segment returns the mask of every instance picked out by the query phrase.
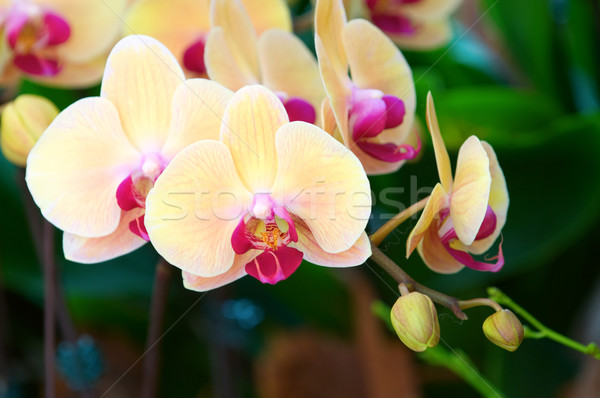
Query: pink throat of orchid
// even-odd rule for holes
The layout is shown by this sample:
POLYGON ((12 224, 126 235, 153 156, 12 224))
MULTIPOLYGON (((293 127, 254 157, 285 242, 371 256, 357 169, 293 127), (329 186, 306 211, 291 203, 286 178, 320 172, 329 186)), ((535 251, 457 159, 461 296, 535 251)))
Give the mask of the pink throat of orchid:
MULTIPOLYGON (((498 272, 504 266, 504 260, 502 248, 502 241, 499 245, 498 254, 491 258, 486 258, 487 262, 475 260, 469 253, 452 248, 451 243, 458 239, 457 235, 453 227, 446 230, 440 238, 444 247, 449 254, 459 262, 468 267, 480 271, 498 272)), ((475 242, 487 238, 493 234, 496 228, 497 222, 497 218, 492 208, 488 205, 484 219, 476 236, 475 242)), ((444 209, 440 215, 442 219, 442 224, 450 217, 448 209, 444 209)))
MULTIPOLYGON (((116 192, 116 197, 119 207, 124 211, 130 211, 136 209, 145 209, 146 198, 149 192, 153 187, 156 180, 165 168, 164 162, 160 156, 153 155, 145 157, 140 168, 134 171, 125 178, 119 185, 116 192)), ((149 237, 144 222, 144 214, 129 222, 129 231, 149 242, 149 237)))
POLYGON ((287 278, 296 271, 302 261, 303 253, 295 248, 287 247, 290 243, 298 241, 298 236, 294 222, 285 207, 276 205, 270 196, 266 194, 256 194, 251 205, 248 222, 243 217, 234 231, 231 240, 233 250, 240 255, 246 253, 250 250, 258 250, 263 252, 245 265, 245 272, 263 283, 274 284, 287 278), (287 232, 282 232, 276 221, 276 216, 288 224, 287 232), (260 224, 264 222, 264 232, 257 232, 260 224))
POLYGON ((204 60, 204 56, 206 39, 204 36, 201 36, 187 47, 184 52, 183 57, 183 66, 188 70, 192 72, 196 73, 200 75, 206 75, 207 71, 204 60))
POLYGON ((62 67, 56 54, 55 47, 67 41, 71 34, 70 26, 62 16, 52 11, 44 10, 33 4, 16 3, 8 13, 4 22, 4 27, 8 44, 14 53, 13 62, 15 66, 25 73, 36 76, 55 76, 61 71, 62 67))
POLYGON ((353 140, 360 149, 372 157, 385 162, 396 162, 413 159, 417 156, 420 150, 420 141, 416 148, 407 144, 397 145, 391 142, 387 143, 374 142, 372 139, 378 136, 386 130, 398 127, 403 123, 406 111, 403 100, 391 95, 383 95, 382 91, 355 88, 350 102, 349 119, 349 126, 351 130, 353 140))
POLYGON ((290 122, 301 121, 312 124, 316 123, 316 112, 314 108, 311 103, 299 97, 289 97, 287 94, 279 92, 277 94, 287 112, 290 122))

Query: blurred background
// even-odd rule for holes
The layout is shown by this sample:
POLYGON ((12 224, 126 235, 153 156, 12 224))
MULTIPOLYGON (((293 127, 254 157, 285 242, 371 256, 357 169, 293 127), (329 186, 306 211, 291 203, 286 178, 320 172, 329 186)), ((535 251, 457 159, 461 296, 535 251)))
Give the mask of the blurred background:
MULTIPOLYGON (((443 135, 454 163, 459 145, 472 134, 493 144, 506 177, 511 202, 502 240, 506 264, 500 273, 483 273, 465 269, 454 275, 438 275, 428 270, 417 255, 405 260, 405 241, 416 219, 405 223, 381 245, 382 250, 421 283, 459 298, 485 297, 488 285, 500 288, 549 327, 583 343, 600 342, 600 262, 598 256, 600 193, 600 3, 596 0, 465 0, 452 19, 454 38, 447 46, 428 52, 402 51, 413 69, 418 97, 417 112, 424 121, 426 92, 433 92, 443 135)), ((488 342, 480 329, 490 311, 487 307, 468 310, 468 321, 458 321, 448 310, 439 307, 443 354, 468 359, 474 377, 484 376, 489 391, 476 391, 469 383, 440 364, 435 354, 415 354, 408 350, 372 311, 374 301, 391 306, 398 295, 394 282, 372 262, 353 269, 333 270, 304 263, 291 278, 275 286, 262 285, 251 277, 205 294, 184 290, 178 270, 173 270, 166 312, 159 397, 469 397, 486 396, 585 397, 600 396, 600 362, 547 340, 525 340, 517 352, 509 353, 488 342)), ((149 307, 157 255, 149 245, 120 259, 101 264, 83 265, 63 260, 58 230, 56 252, 64 294, 78 333, 88 336, 78 342, 85 372, 73 368, 73 347, 59 344, 57 356, 60 397, 80 396, 75 390, 92 386, 94 396, 132 397, 138 394, 149 307)), ((0 158, 0 371, 0 397, 40 397, 43 377, 43 280, 27 221, 21 171, 0 158)), ((375 196, 374 216, 368 230, 372 232, 397 210, 380 202, 381 192, 388 187, 387 198, 407 206, 424 197, 437 181, 434 157, 425 131, 423 157, 394 174, 370 178, 375 196)), ((19 91, 46 95, 62 109, 81 96, 97 94, 98 88, 81 91, 52 90, 24 81, 19 91)), ((309 1, 297 0, 289 3, 297 19, 297 34, 313 49, 309 1)))

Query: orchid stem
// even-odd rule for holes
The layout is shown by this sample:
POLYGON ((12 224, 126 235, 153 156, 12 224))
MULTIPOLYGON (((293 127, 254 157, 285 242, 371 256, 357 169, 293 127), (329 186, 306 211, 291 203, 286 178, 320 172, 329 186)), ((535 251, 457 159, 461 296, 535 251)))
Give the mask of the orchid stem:
POLYGON ((43 228, 42 235, 43 240, 42 244, 44 273, 44 355, 45 381, 45 398, 55 398, 55 376, 54 372, 55 350, 55 301, 56 295, 55 288, 56 268, 54 252, 54 227, 48 223, 45 223, 43 228))
POLYGON ((171 267, 162 257, 157 264, 156 268, 153 291, 151 302, 150 319, 148 330, 146 348, 143 365, 143 373, 141 395, 142 398, 155 398, 157 394, 159 374, 160 350, 160 344, 168 293, 169 284, 172 271, 171 267))
POLYGON ((420 284, 410 277, 407 273, 385 254, 373 243, 371 244, 372 252, 372 256, 369 258, 376 263, 393 278, 395 279, 398 284, 404 284, 408 290, 416 291, 424 294, 430 297, 435 302, 448 308, 461 320, 466 320, 467 316, 461 309, 459 304, 460 302, 457 298, 441 293, 420 284))
POLYGON ((491 287, 487 290, 489 298, 508 307, 538 330, 536 331, 526 328, 525 337, 539 339, 545 337, 565 346, 600 360, 600 350, 594 342, 587 345, 582 344, 571 339, 547 327, 516 303, 498 288, 491 287))
POLYGON ((488 306, 492 308, 496 311, 502 311, 503 309, 498 303, 490 299, 482 298, 475 298, 477 299, 465 300, 460 300, 459 305, 462 310, 476 307, 481 306, 488 306))
POLYGON ((395 229, 404 222, 410 218, 425 207, 429 198, 429 196, 412 205, 389 220, 374 233, 370 237, 371 242, 376 246, 379 246, 384 239, 395 229))

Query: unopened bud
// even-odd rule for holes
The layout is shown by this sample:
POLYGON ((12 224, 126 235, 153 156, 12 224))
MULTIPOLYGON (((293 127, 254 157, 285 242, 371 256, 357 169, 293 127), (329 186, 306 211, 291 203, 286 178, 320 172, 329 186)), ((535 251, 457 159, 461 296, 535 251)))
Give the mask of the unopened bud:
POLYGON ((1 132, 0 141, 2 152, 6 159, 18 166, 24 167, 29 153, 41 135, 58 114, 59 111, 54 104, 45 98, 35 95, 24 94, 18 97, 12 102, 7 104, 1 115, 0 132, 1 132))
POLYGON ((504 309, 505 310, 498 311, 486 319, 483 324, 483 331, 486 337, 494 344, 511 352, 517 349, 523 340, 524 334, 523 326, 519 320, 510 310, 504 309))
POLYGON ((391 318, 392 324, 398 336, 405 345, 414 351, 421 352, 438 344, 440 337, 440 327, 435 306, 430 298, 422 293, 412 292, 398 298, 391 311, 391 318))

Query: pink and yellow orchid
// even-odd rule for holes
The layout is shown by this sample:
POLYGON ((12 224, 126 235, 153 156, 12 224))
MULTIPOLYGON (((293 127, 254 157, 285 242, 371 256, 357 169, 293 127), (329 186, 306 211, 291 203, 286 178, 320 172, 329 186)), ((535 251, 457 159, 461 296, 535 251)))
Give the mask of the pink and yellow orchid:
POLYGON ((434 49, 447 43, 452 36, 452 31, 449 18, 463 0, 354 0, 363 3, 364 13, 368 18, 402 48, 420 50, 434 49))
POLYGON ((320 69, 328 98, 323 104, 323 128, 340 139, 361 161, 368 174, 381 174, 396 171, 406 160, 413 159, 418 153, 421 146, 414 147, 408 144, 409 136, 416 133, 414 120, 415 116, 416 97, 411 70, 401 53, 385 35, 368 21, 357 19, 347 22, 342 0, 318 0, 315 13, 316 46, 320 69), (348 77, 348 67, 352 77, 348 77))
POLYGON ((174 56, 160 42, 145 36, 129 36, 118 43, 109 55, 99 97, 83 98, 62 111, 44 133, 29 155, 27 163, 26 181, 35 201, 47 219, 65 232, 63 243, 65 255, 68 259, 84 263, 100 262, 128 253, 143 245, 147 239, 144 223, 145 199, 156 179, 171 160, 181 149, 200 139, 218 138, 218 130, 225 107, 232 93, 217 83, 202 79, 185 80, 183 72, 174 56))
MULTIPOLYGON (((126 21, 131 33, 148 35, 157 39, 167 46, 178 59, 188 77, 206 77, 206 68, 204 60, 204 53, 207 39, 210 28, 210 0, 140 0, 133 4, 128 13, 126 21)), ((291 32, 291 17, 286 3, 282 0, 263 0, 259 2, 254 0, 242 0, 243 5, 248 12, 255 32, 259 35, 268 29, 276 28, 291 32)))
POLYGON ((121 34, 121 22, 120 18, 126 5, 126 0, 107 0, 103 1, 87 0, 0 0, 0 85, 14 84, 21 73, 31 79, 51 85, 65 87, 82 87, 97 83, 101 78, 107 54, 121 34))
POLYGON ((284 105, 291 121, 301 121, 315 123, 317 119, 317 112, 325 95, 317 63, 314 57, 301 41, 291 33, 280 29, 271 29, 257 36, 252 27, 252 23, 239 0, 213 0, 211 7, 211 30, 206 43, 205 61, 209 77, 234 91, 248 85, 261 83, 276 93, 284 105))
POLYGON ((509 200, 505 179, 494 152, 490 145, 474 136, 469 137, 459 150, 455 179, 453 180, 448 153, 442 139, 431 94, 427 98, 427 123, 432 137, 440 181, 435 187, 416 226, 411 233, 407 242, 407 258, 416 247, 423 260, 432 270, 442 273, 454 273, 466 266, 476 270, 497 272, 505 265, 501 245, 497 257, 484 262, 475 260, 470 254, 482 254, 489 250, 500 234, 505 223, 509 200))
POLYGON ((262 86, 248 86, 235 93, 225 112, 220 131, 220 141, 204 140, 191 145, 178 154, 158 179, 147 199, 146 226, 153 245, 166 260, 185 271, 184 282, 188 288, 201 291, 208 290, 227 284, 248 274, 264 283, 273 284, 290 276, 299 266, 303 258, 315 264, 333 267, 345 267, 362 264, 371 254, 369 241, 364 231, 370 212, 371 203, 369 182, 357 158, 342 145, 318 127, 304 122, 289 122, 286 110, 276 95, 262 86))

